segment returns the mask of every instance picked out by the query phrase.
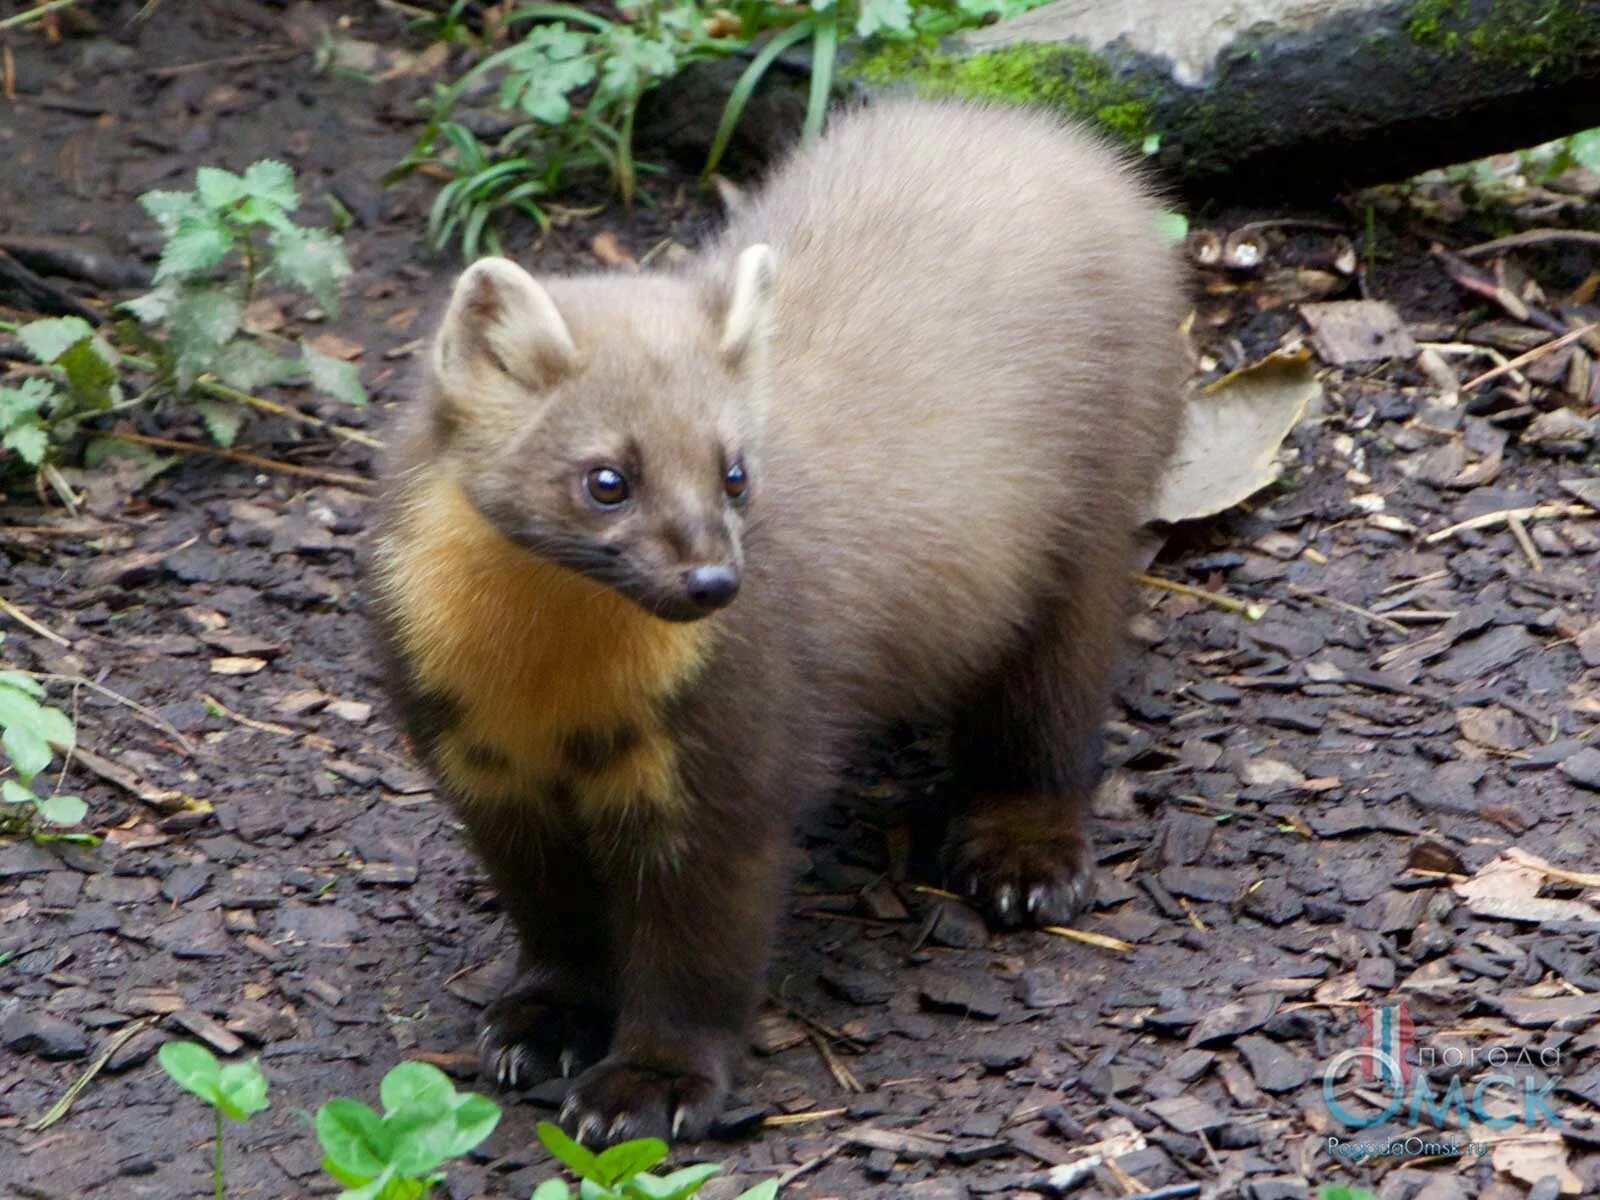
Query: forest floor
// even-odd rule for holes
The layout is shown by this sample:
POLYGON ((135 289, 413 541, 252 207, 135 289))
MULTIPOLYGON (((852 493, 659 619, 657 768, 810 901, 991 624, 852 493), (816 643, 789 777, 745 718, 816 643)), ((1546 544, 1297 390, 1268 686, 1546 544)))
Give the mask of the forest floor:
MULTIPOLYGON (((1286 479, 1241 509, 1180 528, 1150 570, 1198 589, 1266 605, 1259 620, 1195 596, 1143 588, 1107 741, 1112 773, 1099 801, 1100 898, 1080 925, 1098 944, 1038 932, 992 936, 909 851, 915 803, 942 783, 936 738, 892 740, 810 831, 764 1014, 725 1136, 677 1152, 728 1167, 705 1197, 788 1172, 785 1197, 1022 1196, 1045 1190, 1044 1171, 1099 1155, 1071 1194, 1108 1200, 1198 1181, 1208 1196, 1288 1200, 1330 1183, 1364 1183, 1389 1200, 1600 1194, 1600 877, 1600 655, 1600 535, 1593 458, 1600 339, 1590 333, 1474 389, 1455 388, 1490 362, 1444 349, 1426 373, 1405 340, 1526 350, 1558 322, 1595 320, 1596 248, 1560 243, 1474 258, 1492 286, 1463 289, 1429 242, 1468 247, 1483 232, 1470 213, 1382 212, 1370 262, 1359 216, 1329 204, 1346 233, 1267 225, 1263 268, 1201 275, 1190 341, 1214 375, 1307 335, 1297 304, 1362 296, 1393 303, 1406 325, 1360 362, 1320 340, 1322 395, 1288 439, 1286 479), (1369 1019, 1400 1003, 1412 1073, 1397 1112, 1365 1130, 1340 1121, 1381 1112, 1387 1087, 1351 1065, 1369 1019), (1401 1143, 1401 1152, 1356 1160, 1329 1140, 1401 1143), (1435 539, 1427 535, 1485 514, 1532 510, 1435 539), (1439 1111, 1408 1107, 1420 1081, 1439 1111), (1468 1122, 1444 1095, 1460 1081, 1468 1122)), ((0 1197, 209 1196, 209 1116, 162 1075, 152 1050, 170 1035, 261 1058, 274 1106, 228 1138, 231 1195, 267 1200, 332 1193, 303 1113, 335 1093, 368 1098, 398 1060, 425 1057, 477 1089, 473 1022, 510 963, 511 938, 482 875, 404 748, 383 702, 364 623, 358 568, 371 491, 194 453, 149 481, 106 469, 81 476, 88 501, 75 517, 19 491, 0 509, 0 588, 34 624, 3 617, 5 664, 90 681, 64 689, 83 745, 66 782, 89 800, 98 847, 0 840, 0 1197), (28 1131, 118 1033, 142 1024, 48 1130, 28 1131)), ((196 166, 281 158, 296 167, 312 213, 334 195, 356 218, 347 236, 355 269, 337 325, 375 399, 365 413, 297 396, 310 410, 379 432, 405 388, 431 315, 459 262, 424 249, 429 181, 378 186, 415 136, 419 81, 316 73, 283 11, 242 0, 164 5, 139 29, 71 39, 12 36, 14 99, 0 99, 0 234, 71 238, 146 264, 159 241, 135 196, 189 184, 196 166)), ((691 245, 717 218, 692 189, 655 184, 661 207, 581 216, 510 249, 537 270, 598 267, 597 234, 639 259, 668 236, 691 245)), ((559 1091, 513 1100, 492 1139, 449 1173, 449 1197, 526 1197, 551 1168, 532 1136, 559 1091)), ((371 478, 370 449, 258 419, 240 447, 277 462, 371 478)), ((405 34, 398 19, 349 3, 350 33, 391 44, 405 34)), ((1593 196, 1548 194, 1547 225, 1595 211, 1593 196)), ((198 422, 170 413, 136 428, 200 444, 198 422)), ((56 281, 97 302, 133 294, 56 281)), ((1225 229, 1271 213, 1205 214, 1225 229)))

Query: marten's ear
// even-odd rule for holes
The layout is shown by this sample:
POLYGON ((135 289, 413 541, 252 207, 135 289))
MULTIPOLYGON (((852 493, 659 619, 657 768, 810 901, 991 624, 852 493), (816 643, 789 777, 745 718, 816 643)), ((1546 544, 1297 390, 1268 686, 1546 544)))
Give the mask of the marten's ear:
POLYGON ((489 257, 474 262, 459 278, 433 349, 433 366, 442 381, 460 373, 469 375, 488 365, 532 388, 544 388, 577 370, 579 355, 567 327, 548 292, 518 265, 505 258, 489 257))
POLYGON ((775 267, 775 257, 770 247, 764 244, 755 244, 742 251, 737 261, 731 295, 724 321, 719 351, 731 366, 741 365, 753 351, 763 348, 769 335, 771 300, 775 267))

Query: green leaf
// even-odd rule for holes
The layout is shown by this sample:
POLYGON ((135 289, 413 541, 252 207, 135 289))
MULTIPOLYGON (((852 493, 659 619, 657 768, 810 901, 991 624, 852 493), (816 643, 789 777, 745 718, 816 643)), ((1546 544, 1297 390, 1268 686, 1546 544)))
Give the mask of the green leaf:
POLYGON ((360 381, 359 369, 353 364, 321 353, 311 348, 309 344, 302 344, 303 359, 311 384, 319 390, 337 399, 356 406, 367 405, 367 395, 360 381))
POLYGON ((115 352, 101 338, 93 337, 77 343, 67 349, 58 360, 58 364, 65 373, 71 393, 80 408, 101 411, 110 407, 120 399, 115 352))
POLYGON ((31 790, 14 780, 6 779, 0 781, 0 803, 15 804, 27 804, 32 805, 37 803, 37 798, 31 790))
POLYGON ((243 306, 236 294, 221 288, 199 287, 185 289, 169 309, 170 344, 176 358, 177 380, 180 392, 187 391, 196 376, 212 367, 222 348, 238 330, 243 316, 243 306))
POLYGON ((864 39, 879 33, 909 34, 911 30, 912 9, 909 0, 863 0, 856 24, 856 33, 864 39))
POLYGON ((550 1179, 539 1185, 531 1195, 530 1200, 569 1200, 571 1194, 569 1186, 561 1179, 550 1179))
POLYGON ((642 1176, 632 1182, 637 1185, 649 1178, 654 1186, 647 1193, 649 1200, 685 1200, 699 1190, 707 1180, 721 1172, 718 1164, 696 1164, 670 1173, 664 1177, 642 1176))
POLYGON ((444 1072, 431 1064, 420 1062, 404 1062, 389 1070, 380 1083, 380 1098, 387 1115, 410 1110, 449 1111, 455 1096, 454 1087, 444 1072))
POLYGON ((770 1179, 762 1182, 742 1193, 736 1200, 774 1200, 778 1193, 778 1184, 776 1179, 770 1179))
POLYGON ((642 38, 630 27, 618 24, 606 36, 604 42, 604 65, 598 90, 602 103, 618 99, 629 99, 656 81, 672 75, 677 66, 677 59, 670 44, 657 39, 642 38))
POLYGON ((407 1195, 403 1189, 395 1186, 398 1182, 394 1168, 386 1167, 382 1172, 363 1185, 340 1193, 335 1200, 401 1200, 407 1195))
POLYGON ((595 63, 590 53, 590 37, 562 25, 551 23, 533 28, 506 61, 507 73, 501 84, 499 100, 502 107, 519 107, 536 120, 549 125, 562 125, 570 118, 571 110, 567 95, 595 79, 595 63))
POLYGON ((144 324, 155 325, 165 321, 172 308, 181 298, 184 289, 170 282, 143 295, 122 303, 120 307, 130 312, 144 324))
POLYGON ((218 167, 203 166, 197 170, 195 194, 208 209, 219 210, 229 207, 245 197, 248 190, 245 180, 232 172, 218 167))
POLYGON ((1164 241, 1171 243, 1181 242, 1188 236, 1189 226, 1187 218, 1181 213, 1169 211, 1160 214, 1157 218, 1157 227, 1159 234, 1164 241))
POLYGON ((298 207, 299 201, 293 170, 284 163, 273 160, 261 160, 254 163, 244 172, 243 183, 248 196, 265 200, 286 211, 292 211, 298 207))
POLYGON ((669 1152, 668 1146, 658 1139, 645 1138, 623 1142, 606 1150, 597 1157, 597 1166, 603 1180, 609 1187, 647 1170, 666 1158, 669 1152))
POLYGON ((0 742, 17 773, 26 784, 30 784, 34 778, 50 764, 53 753, 48 743, 33 730, 23 725, 10 725, 0 735, 0 742))
POLYGON ((574 1141, 557 1126, 548 1122, 540 1122, 536 1128, 537 1137, 547 1150, 559 1161, 582 1179, 594 1181, 603 1185, 606 1181, 596 1156, 584 1147, 574 1141))
POLYGON ((315 1115, 315 1128, 320 1143, 329 1159, 344 1171, 371 1179, 384 1171, 390 1160, 392 1148, 380 1117, 369 1107, 353 1099, 338 1097, 323 1104, 315 1115))
POLYGON ((307 292, 331 313, 338 309, 338 281, 352 273, 341 240, 323 230, 290 225, 274 231, 270 238, 274 253, 272 272, 276 277, 307 292))
POLYGON ((0 670, 0 687, 8 687, 20 690, 33 697, 39 698, 45 696, 45 689, 36 679, 24 672, 12 670, 0 670))
POLYGON ((185 277, 209 270, 222 261, 233 247, 235 235, 219 220, 208 213, 182 218, 165 243, 154 279, 158 283, 168 279, 185 277))
POLYGON ((0 447, 14 452, 25 462, 31 466, 39 466, 43 461, 48 449, 48 433, 41 423, 16 424, 0 438, 0 447))
POLYGON ((87 815, 87 804, 79 797, 72 795, 55 795, 36 801, 35 807, 41 819, 53 825, 66 826, 80 824, 87 815))
POLYGON ((59 392, 49 380, 39 377, 25 378, 17 387, 0 388, 0 429, 8 428, 20 419, 38 412, 47 405, 59 402, 59 392))
POLYGON ((265 1110, 268 1106, 267 1092, 268 1084, 256 1060, 230 1064, 221 1068, 219 1079, 220 1092, 224 1100, 224 1113, 236 1121, 245 1121, 250 1115, 265 1110))
POLYGON ((215 1106, 221 1102, 220 1082, 220 1063, 210 1051, 196 1042, 165 1042, 158 1051, 158 1061, 169 1077, 182 1088, 215 1106))
POLYGON ((216 445, 225 448, 232 446, 245 419, 245 412, 240 406, 231 402, 207 398, 199 398, 194 401, 194 407, 199 413, 216 445))
POLYGON ((164 233, 171 235, 183 219, 204 214, 204 210, 192 192, 153 191, 142 194, 137 201, 156 221, 164 233))
POLYGON ((298 372, 299 366, 291 360, 274 353, 257 341, 241 338, 230 343, 219 353, 212 368, 217 376, 232 387, 248 391, 281 381, 298 372))
POLYGON ((1581 165, 1590 171, 1600 173, 1600 127, 1577 133, 1568 139, 1567 143, 1571 156, 1581 165))
POLYGON ((355 1188, 363 1186, 371 1182, 371 1178, 366 1175, 353 1172, 341 1167, 330 1158, 324 1157, 321 1165, 324 1171, 347 1188, 355 1188))
POLYGON ((42 364, 53 364, 71 347, 93 336, 93 328, 85 319, 70 316, 33 321, 17 330, 17 336, 32 357, 42 364))
POLYGON ((454 1134, 449 1143, 447 1153, 449 1157, 457 1157, 468 1153, 492 1133, 501 1116, 501 1109, 490 1099, 474 1094, 467 1094, 456 1101, 454 1134))

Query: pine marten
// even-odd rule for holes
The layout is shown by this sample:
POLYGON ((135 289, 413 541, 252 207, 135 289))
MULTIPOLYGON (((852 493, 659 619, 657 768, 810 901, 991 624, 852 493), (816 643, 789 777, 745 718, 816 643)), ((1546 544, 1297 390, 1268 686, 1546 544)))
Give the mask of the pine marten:
POLYGON ((486 1069, 510 1087, 575 1073, 561 1119, 586 1142, 702 1134, 718 1114, 762 978, 796 814, 828 793, 851 754, 871 732, 906 718, 947 720, 961 801, 947 832, 949 878, 1002 928, 1067 922, 1088 898, 1093 861, 1083 814, 1099 773, 1098 728, 1119 639, 1132 534, 1179 422, 1181 280, 1146 189, 1116 154, 1045 116, 995 107, 900 101, 846 113, 745 200, 722 235, 675 271, 534 279, 507 259, 484 258, 460 276, 429 354, 424 392, 401 424, 373 558, 375 609, 411 740, 457 811, 521 937, 522 975, 485 1014, 480 1040, 486 1069))

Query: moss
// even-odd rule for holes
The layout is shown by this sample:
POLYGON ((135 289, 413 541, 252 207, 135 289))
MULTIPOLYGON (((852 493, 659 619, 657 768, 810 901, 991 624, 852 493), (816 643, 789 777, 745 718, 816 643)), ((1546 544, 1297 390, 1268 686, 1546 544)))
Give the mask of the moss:
POLYGON ((1589 0, 1490 0, 1486 5, 1474 6, 1467 0, 1413 0, 1406 12, 1405 31, 1415 42, 1453 56, 1464 46, 1475 63, 1513 68, 1531 77, 1567 70, 1600 52, 1600 9, 1589 0))
POLYGON ((866 82, 880 85, 899 82, 909 83, 923 96, 998 100, 1013 103, 1039 103, 1097 123, 1128 144, 1140 145, 1153 130, 1153 111, 1147 99, 1103 58, 1082 47, 1069 44, 1019 44, 963 56, 946 55, 930 45, 906 42, 890 44, 853 64, 852 72, 866 82))
POLYGON ((1404 27, 1407 34, 1420 45, 1436 47, 1452 55, 1459 46, 1459 31, 1445 27, 1445 22, 1463 16, 1466 10, 1466 0, 1414 0, 1407 13, 1404 27))

